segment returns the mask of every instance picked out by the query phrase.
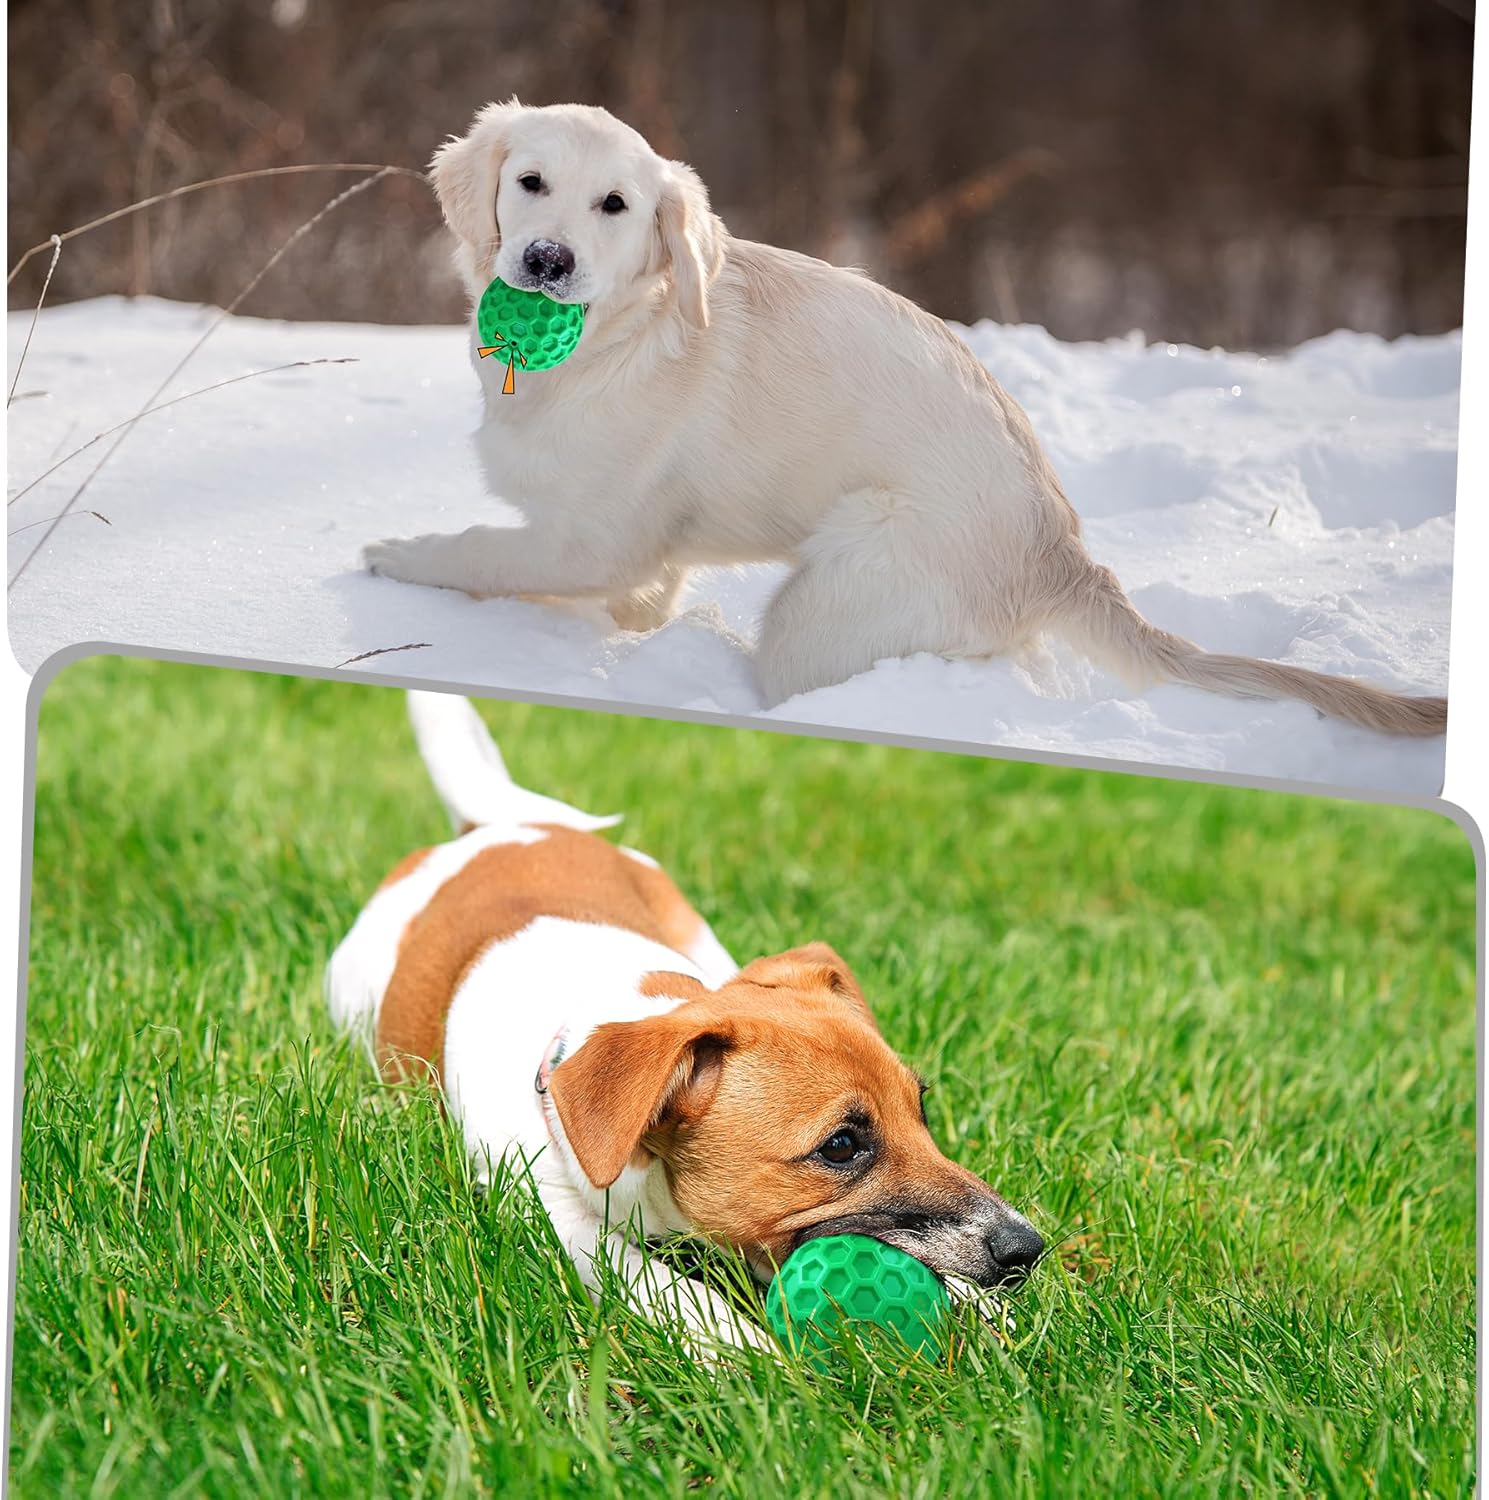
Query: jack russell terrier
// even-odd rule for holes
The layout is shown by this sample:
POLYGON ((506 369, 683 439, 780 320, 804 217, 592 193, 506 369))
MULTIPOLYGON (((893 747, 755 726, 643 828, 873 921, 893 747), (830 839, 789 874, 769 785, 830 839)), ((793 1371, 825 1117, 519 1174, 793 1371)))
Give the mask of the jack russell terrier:
POLYGON ((418 746, 459 836, 406 857, 384 880, 330 960, 325 988, 334 1020, 370 1032, 377 1064, 390 1081, 426 1073, 439 1084, 484 1183, 502 1158, 528 1165, 540 1200, 587 1288, 599 1290, 602 1260, 619 1272, 641 1312, 680 1316, 691 1337, 765 1347, 767 1337, 707 1289, 644 1255, 645 1241, 681 1231, 737 1250, 762 1281, 807 1239, 853 1231, 905 1249, 941 1275, 987 1288, 1020 1282, 1045 1248, 1040 1233, 981 1180, 940 1153, 925 1124, 922 1081, 884 1043, 848 965, 820 941, 738 966, 655 860, 595 835, 614 822, 515 786, 474 708, 461 697, 415 692, 408 696, 418 746))

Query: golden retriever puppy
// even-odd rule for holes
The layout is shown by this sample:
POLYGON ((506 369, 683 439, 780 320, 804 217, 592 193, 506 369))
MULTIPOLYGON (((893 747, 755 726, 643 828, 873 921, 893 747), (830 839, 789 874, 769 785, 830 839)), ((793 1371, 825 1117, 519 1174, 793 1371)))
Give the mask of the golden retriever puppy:
POLYGON ((1208 652, 1147 622, 1082 544, 1079 521, 1023 412, 942 322, 861 274, 728 234, 691 167, 659 157, 641 136, 601 109, 576 105, 524 108, 516 100, 483 108, 468 134, 440 148, 431 175, 473 299, 493 277, 586 308, 583 334, 572 357, 501 392, 506 363, 472 355, 487 398, 477 445, 489 489, 523 511, 527 525, 380 541, 363 553, 372 572, 409 582, 493 595, 601 596, 624 628, 651 629, 669 618, 690 565, 775 561, 794 569, 767 609, 755 657, 758 683, 770 703, 853 676, 882 659, 926 651, 959 658, 1010 654, 1039 632, 1055 631, 1136 686, 1172 680, 1239 697, 1298 698, 1328 713, 1390 734, 1442 733, 1446 700, 1409 697, 1292 666, 1208 652))

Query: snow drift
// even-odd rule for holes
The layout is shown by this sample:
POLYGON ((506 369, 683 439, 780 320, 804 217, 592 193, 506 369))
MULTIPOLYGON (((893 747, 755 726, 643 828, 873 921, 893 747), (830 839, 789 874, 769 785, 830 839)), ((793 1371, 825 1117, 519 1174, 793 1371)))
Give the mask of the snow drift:
MULTIPOLYGON (((383 674, 733 715, 761 713, 749 668, 749 643, 779 567, 696 574, 680 617, 646 637, 619 631, 598 606, 487 601, 370 578, 356 566, 361 544, 383 536, 500 522, 504 508, 482 493, 468 437, 480 414, 461 329, 288 324, 234 317, 216 331, 162 399, 232 376, 298 359, 353 358, 357 363, 292 369, 205 395, 141 422, 10 591, 10 643, 28 670, 67 643, 108 641, 329 667, 380 650, 360 667, 383 674)), ((1259 656, 1407 692, 1446 691, 1460 343, 1458 335, 1394 340, 1339 332, 1273 358, 1127 340, 1064 345, 1038 327, 983 324, 958 332, 1028 412, 1084 521, 1087 544, 1153 623, 1215 651, 1259 656)), ((1175 683, 1135 694, 1055 641, 1020 661, 951 662, 927 656, 884 662, 853 680, 787 701, 763 719, 1430 795, 1441 788, 1444 740, 1401 741, 1328 720, 1300 703, 1238 702, 1175 683)), ((175 303, 105 298, 43 312, 9 417, 11 494, 65 453, 133 413, 216 313, 175 303)), ((10 574, 101 456, 107 442, 68 464, 10 508, 10 574)), ((14 372, 30 315, 9 315, 10 369, 14 372)))

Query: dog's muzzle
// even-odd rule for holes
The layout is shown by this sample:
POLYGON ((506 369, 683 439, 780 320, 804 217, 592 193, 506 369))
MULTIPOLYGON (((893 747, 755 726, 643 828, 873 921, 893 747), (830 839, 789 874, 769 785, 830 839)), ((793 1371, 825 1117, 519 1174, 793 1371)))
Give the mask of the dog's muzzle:
POLYGON ((940 1275, 964 1279, 986 1288, 1016 1286, 1026 1279, 1045 1250, 1044 1239, 1028 1220, 999 1199, 977 1200, 962 1210, 950 1212, 910 1203, 891 1203, 810 1225, 796 1236, 793 1249, 819 1236, 855 1233, 878 1239, 914 1256, 940 1275))
POLYGON ((553 240, 541 238, 531 242, 522 252, 521 263, 526 289, 552 294, 568 286, 576 271, 576 258, 571 248, 553 240))
POLYGON ((1037 1263, 1045 1248, 1043 1237, 1024 1217, 1008 1209, 1006 1216, 983 1236, 990 1259, 1002 1275, 1002 1280, 994 1284, 1016 1283, 1025 1279, 1037 1263))

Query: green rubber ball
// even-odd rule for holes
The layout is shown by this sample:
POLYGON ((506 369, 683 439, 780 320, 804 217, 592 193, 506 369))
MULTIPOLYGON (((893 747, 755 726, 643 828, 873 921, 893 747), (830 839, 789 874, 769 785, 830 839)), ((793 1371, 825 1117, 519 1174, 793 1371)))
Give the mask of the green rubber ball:
POLYGON ((934 1357, 939 1350, 951 1303, 944 1284, 927 1266, 906 1252, 869 1237, 847 1234, 812 1239, 788 1257, 766 1291, 766 1314, 772 1330, 787 1347, 809 1352, 830 1346, 844 1323, 866 1322, 894 1331, 915 1352, 934 1357))
POLYGON ((483 346, 502 345, 503 353, 510 349, 520 355, 519 366, 530 371, 557 367, 573 353, 583 330, 584 306, 556 302, 539 292, 517 289, 496 277, 484 291, 477 306, 477 329, 483 346))

